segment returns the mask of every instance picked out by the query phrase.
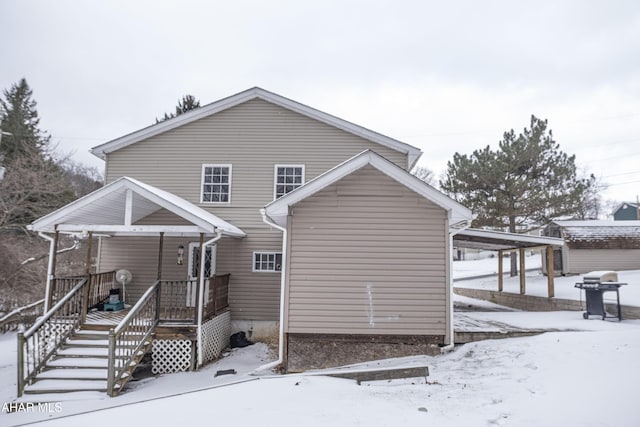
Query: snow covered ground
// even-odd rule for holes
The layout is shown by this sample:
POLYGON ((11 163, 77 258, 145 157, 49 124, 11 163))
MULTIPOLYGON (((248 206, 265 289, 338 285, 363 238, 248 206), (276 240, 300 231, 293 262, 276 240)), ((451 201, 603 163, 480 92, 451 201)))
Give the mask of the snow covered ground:
MULTIPOLYGON (((637 389, 640 382, 640 320, 604 321, 597 319, 583 320, 579 312, 532 313, 516 311, 463 313, 481 320, 497 321, 525 328, 550 328, 567 331, 547 333, 533 337, 491 340, 458 346, 450 353, 435 357, 423 356, 371 362, 366 366, 411 366, 421 362, 429 366, 430 375, 426 381, 422 378, 364 383, 360 386, 351 380, 299 375, 277 376, 262 371, 262 376, 251 375, 251 371, 273 358, 265 344, 233 350, 222 360, 199 371, 149 378, 131 383, 126 392, 113 399, 99 393, 53 397, 51 406, 35 405, 17 413, 0 413, 0 426, 10 426, 45 421, 44 425, 76 426, 129 425, 136 423, 163 425, 168 423, 255 426, 420 426, 435 425, 458 426, 498 425, 517 426, 563 425, 582 426, 640 426, 637 389), (215 377, 216 371, 234 368, 238 374, 215 377)), ((15 401, 15 383, 16 341, 15 334, 0 335, 0 404, 15 401)), ((568 278, 567 288, 578 294, 572 286, 579 278, 568 278)), ((456 283, 466 285, 492 279, 478 279, 456 283)), ((626 277, 640 279, 640 274, 635 272, 626 277)))

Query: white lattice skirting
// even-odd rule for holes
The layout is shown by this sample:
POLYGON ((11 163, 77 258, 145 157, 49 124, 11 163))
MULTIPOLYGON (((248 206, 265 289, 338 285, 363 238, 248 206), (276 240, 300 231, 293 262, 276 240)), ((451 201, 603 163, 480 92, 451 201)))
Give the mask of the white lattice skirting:
POLYGON ((202 326, 202 337, 201 335, 203 350, 203 364, 217 358, 220 354, 229 344, 229 340, 231 333, 231 319, 230 312, 228 311, 206 322, 202 326))
POLYGON ((191 340, 179 339, 174 340, 154 339, 152 349, 152 372, 155 374, 182 372, 187 371, 191 368, 192 348, 191 340))

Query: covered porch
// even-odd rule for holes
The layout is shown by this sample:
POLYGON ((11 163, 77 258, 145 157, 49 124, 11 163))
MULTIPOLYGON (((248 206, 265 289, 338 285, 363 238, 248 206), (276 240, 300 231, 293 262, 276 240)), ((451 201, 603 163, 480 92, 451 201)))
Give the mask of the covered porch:
POLYGON ((516 252, 518 254, 519 292, 522 296, 526 294, 526 279, 525 250, 541 250, 544 261, 547 265, 547 295, 550 299, 555 296, 555 290, 553 268, 553 253, 554 247, 564 247, 564 240, 558 238, 538 236, 468 228, 460 231, 453 238, 453 246, 457 248, 465 248, 497 252, 498 274, 497 292, 503 292, 503 275, 504 271, 503 258, 505 254, 516 252))
POLYGON ((224 238, 242 238, 246 233, 231 224, 175 195, 128 177, 124 177, 34 222, 30 228, 51 243, 46 287, 45 316, 21 336, 19 364, 22 368, 19 395, 27 384, 35 382, 48 363, 61 355, 62 349, 88 330, 98 337, 101 331, 107 333, 108 374, 106 391, 111 395, 117 394, 143 355, 151 350, 154 373, 167 373, 195 369, 218 356, 228 343, 231 328, 228 295, 231 274, 215 272, 216 242, 224 238), (87 241, 87 254, 83 274, 67 277, 57 277, 55 257, 63 234, 72 234, 87 241), (90 259, 95 239, 98 245, 98 262, 94 267, 90 259), (101 261, 110 250, 112 254, 107 264, 101 261), (50 351, 44 352, 33 351, 44 346, 50 351), (168 251, 167 242, 178 244, 168 251), (146 247, 141 257, 140 244, 146 247))

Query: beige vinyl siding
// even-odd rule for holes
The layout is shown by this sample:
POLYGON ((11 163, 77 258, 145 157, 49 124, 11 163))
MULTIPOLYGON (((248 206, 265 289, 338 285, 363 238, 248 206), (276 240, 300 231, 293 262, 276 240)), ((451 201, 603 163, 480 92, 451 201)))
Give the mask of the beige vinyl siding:
POLYGON ((372 149, 389 160, 403 167, 407 168, 407 155, 262 100, 255 99, 224 111, 121 149, 107 155, 106 170, 106 180, 110 182, 122 176, 129 176, 171 192, 206 209, 241 228, 263 226, 258 209, 273 200, 274 190, 274 164, 293 164, 305 166, 305 183, 351 157, 367 149, 372 149), (232 178, 231 203, 227 205, 200 204, 201 174, 204 163, 232 164, 232 178))
POLYGON ((230 302, 233 320, 259 320, 274 321, 279 320, 281 272, 252 272, 253 251, 281 251, 282 235, 280 231, 262 228, 260 229, 244 229, 248 236, 242 239, 225 238, 218 243, 217 258, 217 272, 222 273, 231 273, 230 302))
POLYGON ((574 274, 581 274, 599 270, 633 270, 640 269, 640 249, 572 249, 565 247, 566 256, 565 260, 566 264, 564 269, 565 273, 574 274))
MULTIPOLYGON (((158 264, 159 237, 111 237, 102 239, 100 250, 99 269, 103 271, 126 269, 132 273, 132 282, 126 285, 126 302, 133 305, 143 293, 157 280, 158 264)), ((173 280, 186 280, 188 259, 186 249, 184 265, 177 265, 177 247, 181 244, 188 248, 188 243, 199 239, 175 238, 164 238, 164 244, 162 274, 162 279, 173 280)))
POLYGON ((446 212, 373 168, 367 166, 294 206, 290 220, 290 240, 288 292, 286 296, 286 332, 293 333, 447 335, 447 248, 446 212))

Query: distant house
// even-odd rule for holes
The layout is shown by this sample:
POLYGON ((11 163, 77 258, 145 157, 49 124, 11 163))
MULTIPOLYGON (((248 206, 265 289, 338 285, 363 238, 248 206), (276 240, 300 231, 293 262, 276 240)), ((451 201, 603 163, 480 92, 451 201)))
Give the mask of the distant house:
POLYGON ((564 238, 565 246, 554 251, 555 274, 580 274, 596 270, 625 270, 640 269, 640 221, 612 221, 590 220, 586 221, 558 220, 549 224, 543 231, 546 236, 564 238))
POLYGON ((640 208, 638 204, 629 202, 624 202, 619 205, 614 209, 613 214, 614 220, 617 221, 640 220, 638 212, 640 208))

